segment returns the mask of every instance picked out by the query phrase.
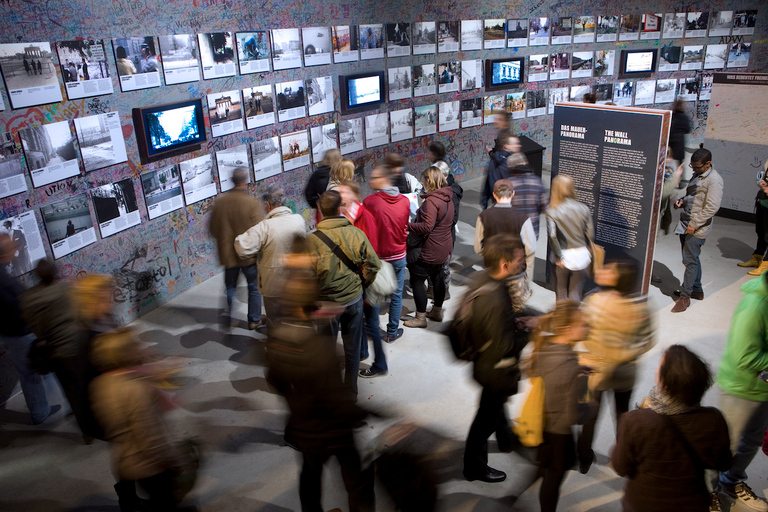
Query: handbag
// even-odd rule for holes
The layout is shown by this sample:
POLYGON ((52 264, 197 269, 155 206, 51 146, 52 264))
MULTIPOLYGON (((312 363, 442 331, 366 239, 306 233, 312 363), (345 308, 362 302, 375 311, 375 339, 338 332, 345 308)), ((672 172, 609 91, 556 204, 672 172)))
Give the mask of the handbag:
POLYGON ((595 243, 594 240, 590 240, 590 250, 592 257, 592 265, 591 267, 593 275, 595 275, 597 271, 602 269, 604 265, 605 257, 605 248, 595 243))
POLYGON ((542 377, 530 377, 532 387, 524 404, 520 416, 517 420, 513 428, 514 433, 518 436, 521 444, 527 447, 537 447, 543 443, 544 421, 544 413, 545 395, 544 382, 542 377))
POLYGON ((409 231, 406 240, 406 264, 414 264, 420 257, 421 251, 424 244, 428 238, 430 233, 440 224, 447 214, 448 207, 443 214, 436 222, 433 228, 429 233, 423 234, 409 231))

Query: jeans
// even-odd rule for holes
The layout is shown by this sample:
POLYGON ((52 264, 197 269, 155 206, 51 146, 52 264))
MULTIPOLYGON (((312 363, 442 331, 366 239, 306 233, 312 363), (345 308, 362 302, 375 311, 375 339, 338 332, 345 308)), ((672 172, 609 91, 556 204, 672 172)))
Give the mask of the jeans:
POLYGON ((0 336, 0 342, 6 349, 17 372, 24 397, 33 423, 40 423, 48 417, 51 411, 47 398, 42 378, 31 369, 28 355, 31 345, 36 339, 35 335, 30 333, 24 336, 0 336))
MULTIPOLYGON (((386 372, 388 371, 385 353, 383 347, 380 329, 379 308, 378 304, 371 305, 365 302, 364 307, 365 327, 367 336, 370 337, 373 344, 374 354, 374 361, 372 365, 372 370, 386 372)), ((360 360, 367 358, 369 354, 367 337, 363 337, 360 360)))
POLYGON ((342 336, 345 358, 345 377, 344 381, 345 385, 355 397, 358 391, 357 386, 357 381, 360 363, 360 356, 362 344, 365 342, 364 321, 363 300, 361 295, 357 300, 347 305, 346 309, 339 317, 337 321, 332 323, 332 336, 335 341, 340 328, 342 336))
POLYGON ((496 392, 483 388, 477 413, 469 430, 464 453, 464 472, 469 473, 483 472, 487 466, 488 458, 488 447, 487 440, 495 431, 498 444, 510 444, 514 438, 511 431, 510 422, 506 415, 505 404, 508 398, 507 393, 496 392))
POLYGON ((731 443, 731 450, 734 456, 730 469, 720 474, 720 484, 731 487, 747 479, 746 470, 761 446, 768 426, 768 402, 759 402, 745 399, 729 394, 720 388, 719 406, 728 426, 731 443))
POLYGON ((406 263, 406 257, 402 259, 390 262, 394 269, 397 281, 397 288, 391 296, 389 312, 389 320, 387 326, 387 336, 394 336, 399 326, 402 309, 402 298, 404 286, 406 263))
POLYGON ((680 235, 682 254, 682 261, 685 267, 683 283, 681 289, 681 295, 690 297, 692 292, 702 292, 703 290, 701 283, 702 272, 700 258, 701 248, 705 242, 705 239, 699 238, 689 234, 680 235))
POLYGON ((227 310, 230 317, 232 313, 232 304, 236 291, 237 283, 240 271, 245 275, 248 286, 248 323, 258 323, 261 317, 261 295, 258 290, 258 269, 256 264, 240 267, 226 268, 224 272, 225 285, 226 289, 227 310))

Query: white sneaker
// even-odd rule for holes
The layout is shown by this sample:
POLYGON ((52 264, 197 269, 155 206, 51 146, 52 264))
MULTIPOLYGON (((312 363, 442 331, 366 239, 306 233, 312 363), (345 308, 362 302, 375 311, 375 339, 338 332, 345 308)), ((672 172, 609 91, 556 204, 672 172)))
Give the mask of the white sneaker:
POLYGON ((768 512, 768 502, 757 496, 747 484, 743 482, 736 484, 733 488, 723 487, 722 491, 737 502, 745 506, 749 509, 759 512, 768 512))

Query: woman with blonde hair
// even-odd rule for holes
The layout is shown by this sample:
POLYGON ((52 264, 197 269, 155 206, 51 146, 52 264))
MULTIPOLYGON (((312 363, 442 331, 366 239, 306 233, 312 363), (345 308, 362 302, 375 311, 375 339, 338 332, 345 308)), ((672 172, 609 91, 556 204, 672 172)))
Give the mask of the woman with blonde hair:
POLYGON ((438 321, 442 321, 442 307, 445 296, 445 283, 441 275, 444 263, 451 255, 453 247, 452 232, 452 225, 454 206, 452 201, 453 193, 440 169, 432 165, 421 175, 426 194, 417 213, 415 221, 409 224, 409 233, 407 241, 407 264, 411 276, 410 281, 416 304, 416 315, 414 319, 404 322, 405 327, 427 327, 427 301, 426 280, 430 279, 434 284, 434 305, 429 314, 429 318, 438 321))
POLYGON ((556 300, 569 300, 580 302, 588 268, 592 260, 589 246, 594 234, 594 228, 590 210, 587 206, 577 201, 574 184, 571 176, 560 174, 552 179, 549 207, 546 211, 548 234, 556 276, 556 300))
POLYGON ((345 182, 353 180, 354 176, 355 166, 354 162, 348 159, 340 159, 331 167, 329 183, 328 182, 327 190, 334 190, 345 182))

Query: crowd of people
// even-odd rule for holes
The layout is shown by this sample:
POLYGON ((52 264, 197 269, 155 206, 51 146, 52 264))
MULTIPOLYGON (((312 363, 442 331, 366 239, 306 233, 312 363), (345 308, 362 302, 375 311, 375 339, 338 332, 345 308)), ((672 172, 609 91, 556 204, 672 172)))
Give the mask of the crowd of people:
MULTIPOLYGON (((358 379, 385 377, 389 370, 385 347, 401 338, 408 329, 423 329, 431 323, 449 335, 461 332, 471 345, 472 376, 483 389, 463 452, 463 475, 468 481, 503 482, 507 475, 488 464, 488 440, 494 434, 501 452, 524 450, 505 406, 524 378, 540 378, 544 389, 537 454, 541 510, 556 510, 561 486, 568 469, 588 473, 596 458, 592 447, 597 417, 603 397, 613 396, 616 440, 611 458, 614 471, 627 479, 623 510, 719 510, 721 493, 756 511, 768 511, 768 504, 746 485, 746 470, 762 444, 768 425, 768 384, 758 376, 768 368, 768 345, 764 320, 768 311, 768 272, 745 284, 716 378, 720 393, 720 409, 700 406, 703 395, 715 381, 706 363, 685 346, 673 345, 664 352, 656 374, 656 386, 643 398, 634 389, 641 356, 655 345, 653 324, 646 298, 638 295, 638 263, 626 257, 612 257, 597 269, 592 214, 579 200, 571 177, 557 173, 549 192, 530 166, 504 115, 497 120, 499 133, 489 155, 473 246, 484 262, 459 300, 460 322, 444 317, 463 189, 450 173, 443 144, 430 143, 426 168, 417 178, 406 171, 403 158, 396 153, 373 165, 366 180, 373 193, 363 198, 354 163, 333 150, 327 152, 306 185, 306 201, 316 211, 314 231, 308 232, 304 218, 290 209, 284 190, 270 185, 258 199, 248 192, 248 170, 236 169, 232 174, 233 189, 216 198, 208 221, 224 271, 226 310, 222 320, 226 329, 240 325, 232 310, 240 271, 248 284, 247 328, 267 333, 267 380, 285 399, 290 412, 283 439, 303 456, 298 491, 303 511, 322 511, 320 478, 327 459, 338 458, 351 511, 375 511, 374 465, 364 464, 355 444, 355 431, 371 412, 357 403, 358 379), (555 307, 547 315, 529 306, 540 216, 544 214, 557 291, 555 307), (401 322, 407 274, 415 306, 414 315, 401 322), (343 373, 334 352, 339 336, 343 347, 343 373), (599 289, 585 296, 585 284, 590 274, 599 289), (360 362, 369 357, 369 339, 373 348, 373 364, 361 370, 360 362), (381 305, 386 305, 387 324, 380 326, 381 305)), ((120 511, 177 510, 186 488, 180 481, 195 468, 194 448, 173 443, 163 422, 161 385, 167 373, 161 357, 144 349, 131 329, 117 327, 112 311, 113 280, 93 274, 71 285, 57 281, 55 265, 43 259, 36 268, 39 284, 25 291, 6 270, 15 253, 13 238, 0 232, 0 339, 13 358, 33 423, 43 423, 55 410, 48 404, 40 373, 51 373, 60 381, 87 444, 99 438, 110 443, 120 511), (138 498, 137 485, 143 488, 149 499, 138 498)), ((711 165, 712 155, 702 147, 690 158, 694 174, 676 208, 683 208, 678 229, 686 272, 674 313, 687 310, 691 298, 702 300, 700 253, 722 196, 722 181, 711 165)), ((406 483, 391 476, 407 469, 395 465, 395 469, 378 474, 400 510, 416 510, 403 496, 418 496, 418 511, 435 509, 434 487, 415 488, 422 480, 406 483)), ((750 263, 756 262, 766 249, 760 243, 750 263)), ((768 188, 762 175, 758 205, 768 188)))

